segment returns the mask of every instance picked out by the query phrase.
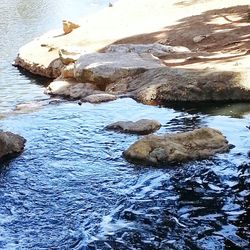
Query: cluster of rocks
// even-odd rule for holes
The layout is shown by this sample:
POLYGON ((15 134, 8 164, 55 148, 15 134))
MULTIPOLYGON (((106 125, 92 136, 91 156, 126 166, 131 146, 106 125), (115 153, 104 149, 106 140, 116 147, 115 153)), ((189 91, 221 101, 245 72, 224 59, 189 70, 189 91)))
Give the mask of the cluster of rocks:
POLYGON ((170 46, 154 43, 156 44, 124 44, 112 45, 100 52, 89 53, 80 48, 68 48, 64 50, 60 50, 60 58, 62 66, 60 76, 48 86, 45 92, 51 95, 58 95, 68 97, 75 99, 83 99, 90 95, 109 93, 117 97, 127 95, 145 104, 152 103, 164 103, 170 101, 192 102, 209 101, 250 101, 250 86, 249 88, 250 75, 249 71, 217 71, 210 69, 202 70, 198 70, 171 68, 162 63, 160 58, 168 54, 177 53, 192 53, 188 48, 177 46, 170 46))
MULTIPOLYGON (((212 69, 195 70, 167 67, 161 59, 171 54, 186 54, 192 56, 193 52, 183 46, 171 46, 158 43, 150 44, 119 44, 111 45, 97 52, 87 51, 83 46, 75 47, 54 48, 41 43, 50 53, 52 59, 49 65, 35 65, 21 56, 17 57, 15 64, 24 67, 33 73, 47 76, 55 79, 45 90, 46 94, 80 100, 79 105, 84 102, 95 103, 113 101, 120 97, 129 96, 144 104, 174 102, 232 101, 250 101, 250 71, 246 70, 230 71, 216 71, 212 69)), ((136 122, 128 121, 117 122, 107 126, 106 130, 111 130, 147 136, 140 139, 128 148, 124 153, 124 157, 130 161, 154 165, 161 165, 207 158, 217 153, 225 153, 231 148, 226 139, 219 131, 209 128, 196 129, 190 132, 159 136, 155 135, 146 135, 156 131, 162 126, 158 121, 143 119, 136 122)), ((14 152, 21 152, 25 141, 19 139, 19 150, 14 143, 12 152, 7 145, 12 145, 1 141, 0 156, 14 152)), ((64 36, 68 34, 80 26, 68 21, 63 21, 64 36)), ((193 42, 198 43, 207 38, 208 35, 194 37, 193 42)))
POLYGON ((161 124, 154 120, 142 119, 136 122, 128 121, 122 121, 110 124, 105 128, 108 130, 112 130, 127 133, 142 135, 146 135, 130 146, 123 154, 126 159, 134 163, 149 165, 159 165, 164 166, 175 163, 181 163, 193 160, 199 160, 208 158, 217 153, 224 153, 229 151, 231 146, 221 132, 215 129, 209 128, 204 128, 196 129, 192 131, 173 134, 155 135, 147 135, 158 130, 161 126, 161 124))

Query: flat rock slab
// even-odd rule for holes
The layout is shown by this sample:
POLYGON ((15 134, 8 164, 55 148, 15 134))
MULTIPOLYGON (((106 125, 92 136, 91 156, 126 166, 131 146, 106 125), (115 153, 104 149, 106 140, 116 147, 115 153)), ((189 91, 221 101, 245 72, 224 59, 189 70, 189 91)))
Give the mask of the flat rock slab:
POLYGON ((137 53, 111 52, 105 53, 91 53, 82 55, 75 63, 75 67, 74 76, 77 81, 82 82, 89 82, 93 83, 97 85, 104 91, 106 87, 109 83, 115 82, 123 78, 130 77, 146 71, 150 69, 165 67, 161 62, 161 61, 150 54, 141 55, 137 53))
POLYGON ((84 102, 95 103, 99 103, 113 101, 117 99, 117 97, 115 95, 103 93, 99 93, 101 94, 93 94, 86 97, 80 100, 82 101, 78 104, 80 104, 84 102))
POLYGON ((144 137, 133 144, 124 152, 124 157, 129 161, 141 164, 150 165, 162 165, 185 162, 193 160, 204 159, 208 158, 216 153, 220 153, 229 152, 230 146, 225 138, 220 131, 210 128, 201 128, 188 132, 173 134, 167 134, 162 136, 150 135, 144 137))
POLYGON ((144 135, 152 133, 158 130, 161 126, 161 125, 158 121, 154 120, 144 119, 142 119, 135 122, 131 121, 119 121, 111 124, 105 127, 106 128, 104 129, 117 131, 125 133, 137 134, 144 135))
POLYGON ((136 53, 140 54, 149 53, 157 57, 160 57, 176 53, 191 53, 191 52, 188 48, 181 46, 175 46, 163 45, 158 43, 155 43, 151 44, 124 44, 110 45, 106 50, 105 48, 105 52, 113 52, 130 53, 128 52, 136 53))
POLYGON ((0 159, 5 156, 13 156, 22 152, 24 148, 26 140, 26 139, 21 136, 18 135, 10 132, 0 132, 0 159))
POLYGON ((80 83, 76 81, 73 79, 68 78, 68 79, 55 80, 46 88, 45 92, 46 94, 62 96, 67 97, 74 99, 79 99, 92 94, 95 92, 93 91, 98 91, 97 87, 94 85, 90 83, 80 83))

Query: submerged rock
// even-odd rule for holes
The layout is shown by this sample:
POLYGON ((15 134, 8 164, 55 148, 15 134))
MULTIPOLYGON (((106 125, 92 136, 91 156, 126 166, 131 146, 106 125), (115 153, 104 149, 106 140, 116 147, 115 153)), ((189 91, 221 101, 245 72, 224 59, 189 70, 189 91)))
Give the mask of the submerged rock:
POLYGON ((214 154, 228 152, 230 148, 230 146, 225 138, 220 131, 210 128, 201 128, 188 132, 173 134, 168 134, 160 136, 153 135, 149 135, 144 137, 136 142, 132 145, 124 152, 124 156, 127 160, 138 163, 143 164, 159 165, 184 162, 192 160, 204 159, 214 155, 214 154))
POLYGON ((26 140, 26 139, 21 136, 18 135, 10 132, 0 132, 0 159, 5 156, 13 156, 22 152, 23 151, 26 140))
POLYGON ((118 98, 114 95, 103 93, 96 93, 98 94, 93 94, 85 97, 84 99, 83 97, 79 103, 81 106, 81 103, 85 102, 94 103, 99 103, 113 101, 117 99, 118 98))
POLYGON ((142 119, 135 122, 131 121, 119 121, 111 124, 105 127, 106 129, 110 130, 119 131, 125 133, 139 134, 144 135, 152 133, 158 130, 161 126, 161 125, 158 121, 154 120, 144 119, 142 119))
POLYGON ((165 45, 157 43, 152 43, 154 44, 122 44, 110 45, 107 49, 106 47, 105 52, 112 52, 129 53, 129 52, 141 54, 146 54, 144 53, 155 55, 153 56, 159 57, 164 56, 175 53, 188 53, 192 52, 187 48, 182 46, 173 46, 165 45))
POLYGON ((105 53, 91 53, 82 55, 75 63, 75 70, 74 74, 76 79, 80 82, 89 82, 93 83, 103 90, 105 90, 106 86, 110 83, 112 83, 124 78, 133 76, 151 69, 160 68, 165 66, 161 64, 161 61, 150 54, 141 55, 137 53, 111 52, 105 53))

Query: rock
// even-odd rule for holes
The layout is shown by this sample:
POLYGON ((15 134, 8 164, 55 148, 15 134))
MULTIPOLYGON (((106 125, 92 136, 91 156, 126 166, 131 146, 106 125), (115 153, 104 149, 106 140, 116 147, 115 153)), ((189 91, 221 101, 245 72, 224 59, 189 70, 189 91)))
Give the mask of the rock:
POLYGON ((71 32, 75 29, 80 27, 80 25, 79 25, 67 20, 63 20, 63 30, 65 34, 67 34, 71 32))
POLYGON ((61 73, 62 78, 74 78, 74 63, 70 63, 72 64, 66 65, 66 66, 62 68, 61 73))
POLYGON ((208 158, 216 153, 220 153, 229 152, 230 146, 225 138, 220 131, 210 128, 201 128, 188 132, 173 134, 168 134, 160 136, 153 135, 149 135, 144 137, 136 142, 127 149, 124 153, 124 157, 129 161, 136 162, 141 164, 160 165, 185 162, 193 160, 204 159, 208 158))
POLYGON ((152 43, 154 44, 124 44, 110 45, 107 49, 106 47, 105 52, 112 52, 129 53, 131 52, 140 54, 149 53, 157 57, 165 56, 169 54, 178 53, 191 53, 191 52, 188 48, 180 46, 169 46, 157 43, 152 43))
POLYGON ((248 158, 250 158, 250 151, 248 151, 247 154, 248 158))
MULTIPOLYGON (((27 60, 27 58, 23 57, 22 56, 22 49, 26 50, 28 48, 28 44, 27 46, 23 46, 20 50, 20 52, 17 57, 13 63, 13 66, 24 68, 26 70, 32 73, 33 74, 43 76, 50 78, 56 78, 60 76, 61 74, 61 70, 64 66, 60 58, 56 58, 52 60, 49 60, 49 56, 47 54, 48 59, 45 60, 50 62, 46 65, 42 63, 41 64, 35 63, 37 62, 27 60)), ((53 58, 56 56, 52 56, 53 58)))
MULTIPOLYGON (((122 81, 119 86, 119 82, 115 82, 115 89, 118 93, 120 89, 126 93, 129 92, 133 94, 135 99, 146 104, 156 100, 158 103, 175 102, 188 102, 211 101, 250 101, 250 71, 237 71, 233 72, 229 71, 216 71, 212 69, 202 70, 179 69, 165 67, 156 69, 149 70, 141 74, 126 82, 122 81)), ((112 90, 112 85, 108 87, 112 90)))
POLYGON ((63 64, 67 65, 71 63, 73 63, 78 60, 79 57, 84 54, 88 52, 82 47, 70 46, 68 46, 63 48, 58 51, 59 56, 63 64))
POLYGON ((58 104, 64 102, 64 100, 56 98, 51 98, 47 99, 40 99, 29 102, 24 103, 20 103, 16 105, 13 111, 7 113, 10 115, 12 115, 23 114, 33 112, 38 110, 45 106, 49 105, 50 104, 58 104))
POLYGON ((208 35, 199 35, 194 37, 193 36, 193 41, 194 43, 198 43, 202 41, 206 38, 210 36, 208 35))
POLYGON ((158 130, 161 126, 161 125, 158 121, 154 120, 144 119, 142 119, 135 122, 131 121, 119 121, 111 124, 105 127, 105 128, 109 130, 120 131, 120 132, 136 134, 144 135, 152 133, 158 130))
POLYGON ((86 97, 80 100, 82 101, 78 104, 80 104, 84 102, 95 103, 107 102, 116 100, 118 98, 115 95, 103 93, 99 93, 97 94, 93 94, 86 97))
POLYGON ((94 93, 95 90, 97 90, 96 86, 90 83, 80 83, 74 80, 75 79, 62 79, 53 81, 46 89, 45 92, 46 94, 63 96, 65 97, 69 97, 75 99, 79 99, 94 93))
POLYGON ((22 137, 16 134, 9 132, 0 132, 0 159, 5 156, 13 156, 22 152, 23 151, 26 140, 22 137))
POLYGON ((123 78, 130 77, 135 75, 146 71, 150 69, 160 68, 165 66, 161 64, 160 60, 149 54, 140 55, 136 53, 110 52, 106 53, 91 53, 83 55, 79 58, 75 64, 75 78, 80 82, 91 82, 97 85, 101 90, 105 90, 106 86, 110 83, 117 81, 123 78))
POLYGON ((18 104, 16 105, 14 111, 17 113, 25 113, 32 112, 41 108, 44 104, 41 102, 26 102, 28 103, 24 103, 18 104))

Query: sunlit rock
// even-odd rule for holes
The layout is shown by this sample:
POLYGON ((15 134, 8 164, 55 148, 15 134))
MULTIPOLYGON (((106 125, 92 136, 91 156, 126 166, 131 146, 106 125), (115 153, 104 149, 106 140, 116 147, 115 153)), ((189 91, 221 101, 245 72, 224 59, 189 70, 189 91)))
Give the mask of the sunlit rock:
POLYGON ((80 27, 80 25, 79 25, 67 20, 63 20, 63 30, 65 34, 67 34, 71 32, 75 29, 80 27))
POLYGON ((73 98, 74 99, 79 99, 89 95, 93 94, 95 90, 97 90, 96 86, 90 83, 80 83, 74 80, 69 78, 70 79, 66 79, 56 80, 54 81, 46 88, 45 92, 46 94, 55 95, 73 98))
POLYGON ((99 93, 95 94, 92 94, 88 96, 87 96, 84 98, 82 98, 79 104, 83 103, 84 102, 95 103, 99 103, 113 101, 117 99, 117 97, 115 95, 103 93, 99 93))
POLYGON ((108 130, 112 130, 121 132, 126 133, 139 134, 144 135, 152 133, 158 130, 161 126, 162 125, 158 122, 159 121, 146 119, 142 119, 135 122, 131 121, 119 121, 111 124, 105 127, 108 130))
POLYGON ((160 136, 154 135, 149 135, 144 137, 133 144, 124 152, 124 156, 127 160, 138 163, 142 164, 159 165, 163 165, 175 163, 179 163, 188 161, 193 160, 204 159, 214 155, 214 154, 228 152, 230 148, 230 146, 227 141, 220 131, 210 128, 201 128, 188 132, 173 134, 168 134, 160 136))
POLYGON ((150 69, 165 67, 161 63, 161 61, 150 54, 140 55, 136 53, 112 52, 108 53, 95 53, 85 54, 80 57, 75 64, 75 78, 80 82, 91 82, 99 86, 103 91, 108 84, 119 80, 123 78, 130 77, 144 72, 150 69))
POLYGON ((1 132, 0 130, 0 159, 5 156, 15 156, 15 155, 20 153, 23 151, 26 140, 23 137, 13 133, 9 132, 1 132))

